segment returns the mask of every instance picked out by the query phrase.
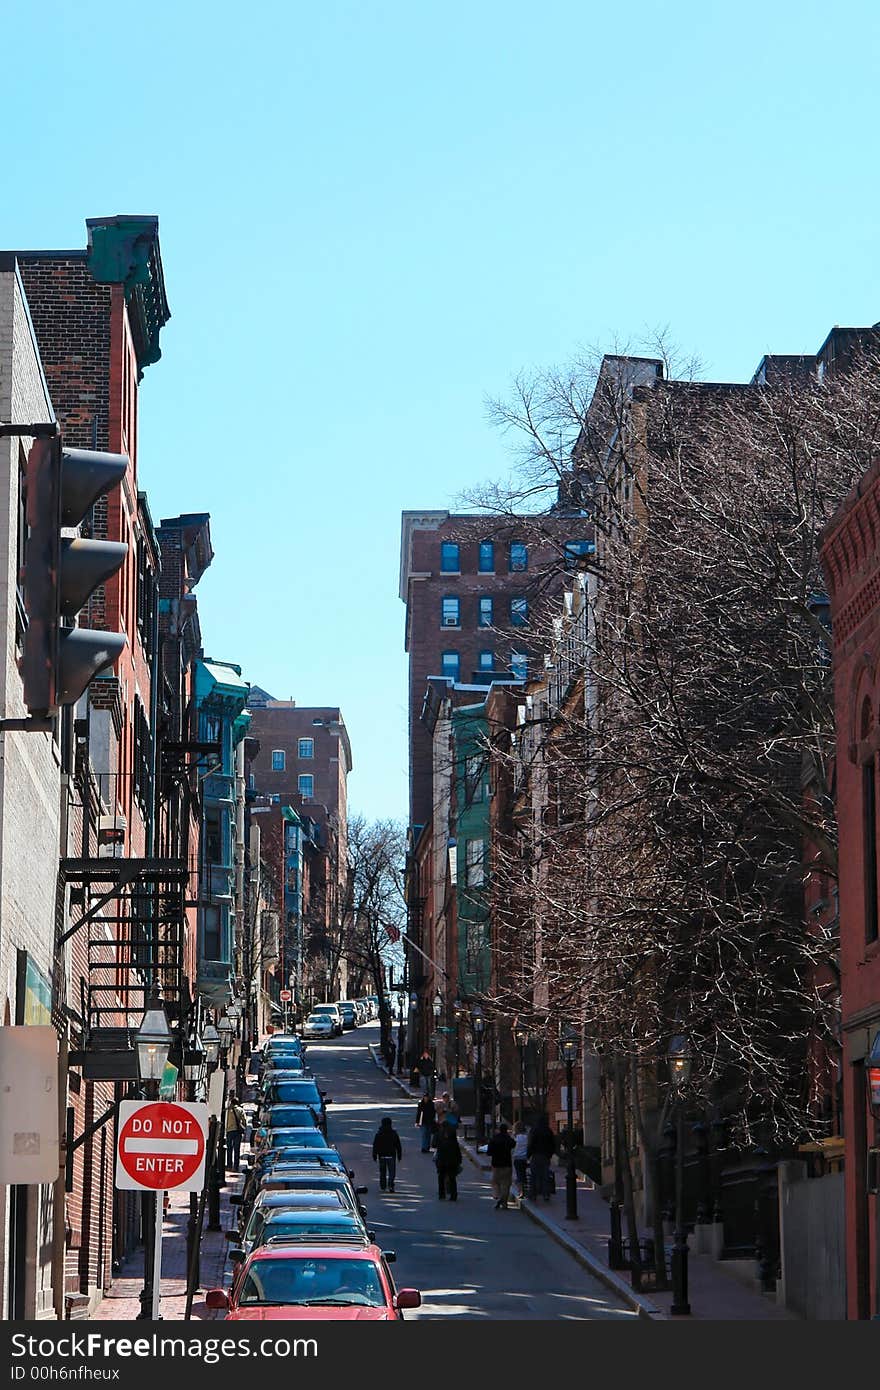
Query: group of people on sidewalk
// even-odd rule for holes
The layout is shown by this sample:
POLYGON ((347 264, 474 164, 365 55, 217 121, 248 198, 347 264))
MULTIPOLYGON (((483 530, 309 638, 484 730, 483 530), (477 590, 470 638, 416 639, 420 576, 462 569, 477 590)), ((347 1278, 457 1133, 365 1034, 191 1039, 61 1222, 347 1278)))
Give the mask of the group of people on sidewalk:
POLYGON ((554 1188, 551 1160, 557 1149, 557 1143, 546 1115, 541 1115, 530 1131, 521 1121, 516 1125, 512 1136, 503 1122, 485 1146, 491 1162, 492 1185, 496 1209, 507 1209, 515 1175, 516 1185, 515 1197, 521 1201, 527 1193, 529 1165, 531 1170, 533 1196, 542 1196, 548 1202, 554 1188))
MULTIPOLYGON (((551 1160, 557 1149, 557 1142, 546 1115, 541 1115, 530 1131, 523 1123, 517 1123, 512 1136, 503 1122, 485 1147, 491 1162, 491 1178, 496 1210, 508 1208, 514 1174, 518 1190, 515 1194, 521 1201, 526 1194, 530 1166, 533 1195, 549 1201, 554 1187, 551 1160)), ((457 1179, 462 1167, 462 1153, 457 1134, 460 1119, 459 1108, 444 1091, 438 1099, 424 1093, 417 1106, 415 1125, 421 1132, 421 1153, 434 1151, 439 1200, 458 1200, 457 1179)), ((379 1165, 380 1190, 393 1192, 397 1163, 402 1160, 402 1143, 391 1118, 385 1116, 373 1140, 372 1157, 379 1165)))

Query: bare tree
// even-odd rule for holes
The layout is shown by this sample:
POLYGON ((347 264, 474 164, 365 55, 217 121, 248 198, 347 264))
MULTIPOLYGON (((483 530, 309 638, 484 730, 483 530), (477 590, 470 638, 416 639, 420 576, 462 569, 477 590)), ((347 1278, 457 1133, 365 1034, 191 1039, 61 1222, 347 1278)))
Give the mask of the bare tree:
POLYGON ((405 831, 402 825, 392 820, 367 821, 364 817, 354 817, 348 823, 348 846, 349 864, 348 887, 342 918, 344 931, 344 953, 360 993, 366 981, 370 982, 379 999, 380 1037, 383 1054, 391 1034, 391 1019, 386 1000, 385 964, 393 941, 402 933, 406 917, 403 883, 403 866, 405 858, 405 831))

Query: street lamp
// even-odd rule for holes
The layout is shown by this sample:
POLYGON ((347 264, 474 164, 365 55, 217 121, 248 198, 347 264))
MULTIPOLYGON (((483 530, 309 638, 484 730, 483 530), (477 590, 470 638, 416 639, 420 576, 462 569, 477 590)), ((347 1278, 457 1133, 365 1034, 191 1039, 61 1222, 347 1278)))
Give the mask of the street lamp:
POLYGON ((143 1020, 136 1034, 136 1044, 139 1076, 144 1085, 147 1098, 157 1098, 160 1084, 172 1042, 172 1036, 164 1010, 155 999, 148 1004, 143 1020))
POLYGON ((524 1122, 525 1114, 525 1055, 529 1040, 529 1033, 522 1025, 516 1025, 513 1030, 514 1041, 519 1053, 520 1109, 519 1121, 524 1122))
POLYGON ((677 1119, 675 1188, 675 1226, 672 1262, 673 1299, 670 1309, 671 1315, 690 1315, 691 1309, 688 1300, 688 1243, 683 1209, 684 1159, 684 1116, 683 1093, 691 1073, 692 1053, 688 1039, 683 1035, 676 1035, 670 1040, 667 1052, 668 1067, 675 1100, 677 1119))
POLYGON ((436 1095, 438 1047, 440 1019, 444 1002, 439 991, 435 995, 432 1004, 432 1010, 434 1018, 433 1074, 432 1081, 432 1096, 436 1095))
MULTIPOLYGON (((156 1099, 172 1041, 172 1037, 167 1018, 159 1000, 154 997, 147 1002, 144 1017, 135 1037, 138 1071, 147 1099, 156 1099)), ((161 1193, 144 1192, 142 1196, 142 1223, 144 1239, 144 1283, 140 1295, 141 1308, 137 1320, 152 1320, 154 1315, 155 1251, 157 1229, 161 1220, 160 1209, 161 1193)))
POLYGON ((476 1045, 475 1086, 476 1128, 476 1139, 478 1145, 484 1141, 485 1135, 484 1112, 482 1078, 482 1051, 485 1022, 481 1006, 475 1003, 471 1010, 471 1023, 476 1045))
POLYGON ((457 1078, 460 1074, 460 1025, 462 1020, 466 1014, 466 1009, 461 1000, 456 998, 453 1008, 453 1012, 455 1024, 455 1074, 457 1078))
MULTIPOLYGON (((218 1028, 221 1052, 228 1052, 235 1032, 235 1026, 233 1021, 227 1013, 221 1019, 218 1028)), ((220 1059, 222 1060, 225 1065, 225 1059, 220 1059)))
POLYGON ((211 1022, 203 1031, 202 1042, 205 1053, 206 1068, 209 1073, 215 1070, 219 1063, 221 1042, 219 1032, 211 1022))
POLYGON ((573 1068, 578 1056, 579 1034, 578 1030, 573 1024, 565 1024, 560 1032, 559 1045, 559 1054, 566 1070, 568 1142, 567 1147, 566 1191, 566 1219, 576 1220, 578 1216, 577 1203, 577 1177, 574 1158, 573 1068))
MULTIPOLYGON (((200 1282, 199 1242, 197 1234, 198 1226, 198 1211, 199 1199, 196 1191, 191 1191, 189 1198, 189 1214, 186 1233, 187 1269, 188 1289, 191 1283, 194 1290, 200 1282)), ((188 1090, 188 1100, 192 1102, 198 1099, 198 1090, 204 1073, 206 1054, 198 1045, 185 1049, 183 1056, 183 1071, 188 1090)))

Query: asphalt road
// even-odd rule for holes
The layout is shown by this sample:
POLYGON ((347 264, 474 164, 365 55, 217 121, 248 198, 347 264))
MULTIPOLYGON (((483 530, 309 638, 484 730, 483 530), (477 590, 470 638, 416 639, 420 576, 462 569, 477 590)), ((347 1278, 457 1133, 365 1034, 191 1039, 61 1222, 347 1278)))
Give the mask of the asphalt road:
POLYGON ((308 1043, 308 1061, 333 1103, 328 1107, 329 1135, 368 1192, 364 1200, 377 1243, 398 1253, 393 1272, 398 1288, 415 1287, 422 1293, 422 1308, 406 1314, 408 1319, 456 1316, 479 1319, 551 1319, 636 1318, 636 1314, 620 1302, 520 1210, 495 1211, 487 1177, 465 1158, 457 1203, 439 1202, 433 1156, 420 1153, 420 1135, 414 1124, 416 1099, 408 1099, 372 1061, 366 1045, 378 1040, 378 1023, 363 1026, 327 1043, 308 1043), (377 1168, 371 1157, 372 1138, 383 1115, 390 1115, 401 1137, 404 1158, 398 1169, 394 1194, 379 1192, 377 1168))

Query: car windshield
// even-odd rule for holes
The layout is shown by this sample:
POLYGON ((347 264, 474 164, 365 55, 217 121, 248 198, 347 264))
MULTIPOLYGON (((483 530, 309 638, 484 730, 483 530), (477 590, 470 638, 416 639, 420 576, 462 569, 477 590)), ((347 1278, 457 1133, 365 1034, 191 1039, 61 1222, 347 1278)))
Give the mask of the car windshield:
POLYGON ((321 1098, 317 1085, 310 1081, 293 1081, 279 1082, 272 1087, 271 1094, 273 1103, 284 1102, 300 1102, 320 1108, 321 1098))
POLYGON ((268 1123, 273 1128, 309 1128, 315 1126, 315 1113, 309 1106, 277 1105, 271 1107, 268 1116, 268 1123))
POLYGON ((354 1217, 342 1212, 338 1218, 323 1219, 319 1212, 310 1217, 305 1213, 299 1218, 274 1218, 266 1221, 256 1243, 262 1244, 271 1240, 292 1239, 302 1241, 308 1239, 310 1244, 333 1243, 338 1239, 345 1241, 351 1237, 363 1237, 363 1230, 354 1217))
POLYGON ((243 1236, 243 1241, 259 1243, 265 1224, 283 1212, 302 1211, 307 1215, 311 1212, 322 1210, 340 1213, 348 1210, 340 1193, 336 1191, 294 1191, 284 1194, 284 1201, 256 1206, 252 1212, 243 1236))
POLYGON ((323 1149, 329 1149, 328 1143, 319 1130, 312 1128, 305 1129, 301 1128, 289 1129, 278 1128, 269 1131, 267 1140, 269 1148, 283 1148, 290 1147, 323 1149))
POLYGON ((239 1306, 252 1306, 256 1304, 292 1304, 302 1306, 385 1306, 386 1301, 378 1271, 370 1259, 292 1257, 256 1259, 243 1279, 238 1299, 239 1306))

